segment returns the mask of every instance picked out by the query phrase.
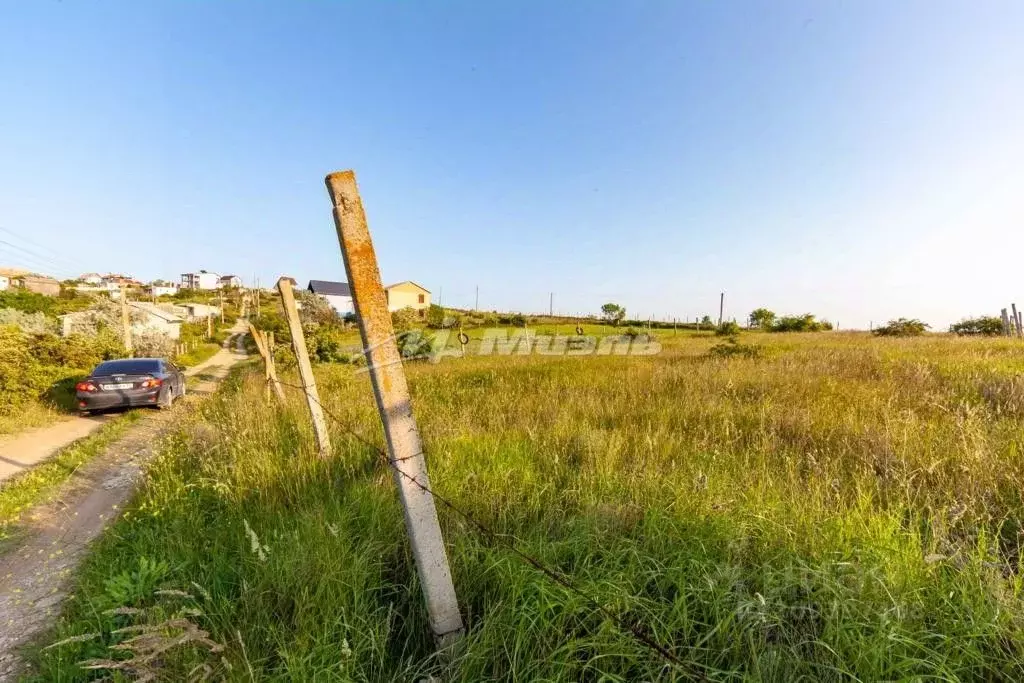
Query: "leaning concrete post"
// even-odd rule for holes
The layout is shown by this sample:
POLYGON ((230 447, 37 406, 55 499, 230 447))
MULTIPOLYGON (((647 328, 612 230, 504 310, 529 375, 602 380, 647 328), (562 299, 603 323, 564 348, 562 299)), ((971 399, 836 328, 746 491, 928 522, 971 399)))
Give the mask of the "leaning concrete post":
POLYGON ((284 402, 284 397, 283 390, 278 380, 274 363, 273 354, 273 346, 263 334, 262 332, 249 323, 250 333, 265 364, 265 379, 268 393, 272 387, 276 397, 279 401, 284 402))
MULTIPOLYGON (((330 453, 330 440, 311 365, 304 339, 304 335, 294 298, 290 280, 283 276, 277 283, 291 333, 293 350, 296 357, 300 378, 306 397, 313 425, 320 458, 327 458, 330 453)), ((272 353, 272 349, 267 349, 268 353, 272 353)), ((270 366, 273 367, 273 359, 270 366)))
POLYGON ((411 400, 373 247, 353 171, 330 174, 325 180, 334 208, 333 214, 375 397, 384 428, 390 461, 404 510, 405 521, 435 641, 442 649, 462 638, 463 625, 429 481, 419 433, 412 409, 411 400))

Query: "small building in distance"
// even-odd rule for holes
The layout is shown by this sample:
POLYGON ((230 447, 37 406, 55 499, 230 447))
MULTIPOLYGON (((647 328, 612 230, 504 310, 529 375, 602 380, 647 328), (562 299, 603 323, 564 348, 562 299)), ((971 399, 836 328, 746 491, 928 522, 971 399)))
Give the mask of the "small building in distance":
POLYGON ((220 275, 200 269, 198 273, 185 273, 181 274, 180 287, 186 289, 215 290, 220 288, 220 275))
POLYGON ((350 286, 345 282, 310 280, 307 290, 327 301, 341 317, 354 314, 354 308, 350 286))
POLYGON ((100 285, 103 280, 103 278, 100 274, 96 273, 86 273, 81 275, 78 279, 86 285, 90 285, 95 286, 100 285))
POLYGON ((180 287, 175 283, 169 282, 162 280, 157 280, 150 283, 149 290, 150 295, 154 297, 167 296, 172 296, 178 293, 180 287))
POLYGON ((10 280, 8 276, 4 275, 0 275, 0 291, 7 290, 10 286, 10 280))
POLYGON ((60 282, 54 278, 42 275, 32 274, 27 274, 19 277, 16 282, 22 288, 28 291, 49 296, 56 296, 60 294, 60 282))
POLYGON ((242 279, 236 275, 224 275, 219 278, 219 286, 222 288, 242 288, 242 279))
POLYGON ((418 311, 421 317, 424 316, 431 303, 431 295, 429 290, 411 281, 405 281, 385 287, 389 311, 393 312, 408 307, 418 311))

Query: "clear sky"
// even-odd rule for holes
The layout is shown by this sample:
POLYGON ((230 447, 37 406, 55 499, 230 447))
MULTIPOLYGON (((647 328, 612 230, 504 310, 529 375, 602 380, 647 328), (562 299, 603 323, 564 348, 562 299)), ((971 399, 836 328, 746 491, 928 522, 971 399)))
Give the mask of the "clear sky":
POLYGON ((323 178, 330 170, 356 169, 385 281, 416 280, 452 306, 472 306, 477 285, 482 309, 545 311, 552 291, 558 312, 596 311, 607 300, 625 305, 632 316, 684 317, 717 312, 718 292, 726 291, 726 316, 742 319, 758 305, 789 313, 813 312, 851 328, 897 316, 920 317, 936 327, 1024 299, 1024 2, 726 1, 197 2, 0 1, 0 260, 75 275, 83 271, 124 271, 146 280, 203 268, 271 283, 284 273, 300 279, 345 279, 323 178))

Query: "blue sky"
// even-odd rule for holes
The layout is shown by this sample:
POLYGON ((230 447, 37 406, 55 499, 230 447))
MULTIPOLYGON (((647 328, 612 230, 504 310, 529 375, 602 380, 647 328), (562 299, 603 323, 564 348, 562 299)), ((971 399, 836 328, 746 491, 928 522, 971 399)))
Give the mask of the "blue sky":
POLYGON ((510 2, 28 2, 0 0, 0 263, 38 265, 67 274, 90 270, 125 271, 147 279, 203 268, 272 282, 283 273, 305 280, 345 278, 322 177, 331 170, 356 169, 385 281, 416 280, 450 305, 471 306, 478 285, 482 309, 544 311, 551 291, 561 312, 596 311, 606 300, 625 304, 631 315, 686 318, 717 311, 718 293, 725 290, 727 316, 741 318, 758 305, 793 314, 811 311, 851 328, 905 314, 942 327, 966 314, 993 313, 1024 294, 1024 2, 510 2))

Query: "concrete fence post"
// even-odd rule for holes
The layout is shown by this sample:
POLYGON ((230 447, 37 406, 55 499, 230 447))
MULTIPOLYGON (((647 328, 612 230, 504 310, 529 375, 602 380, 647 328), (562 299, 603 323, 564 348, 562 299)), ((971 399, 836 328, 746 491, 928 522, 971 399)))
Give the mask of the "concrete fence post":
POLYGON ((326 183, 333 206, 333 214, 346 272, 350 286, 374 394, 385 433, 389 459, 404 510, 405 522, 426 604, 431 629, 438 647, 443 649, 461 639, 464 629, 429 480, 420 437, 383 287, 354 172, 345 171, 327 175, 326 183))

